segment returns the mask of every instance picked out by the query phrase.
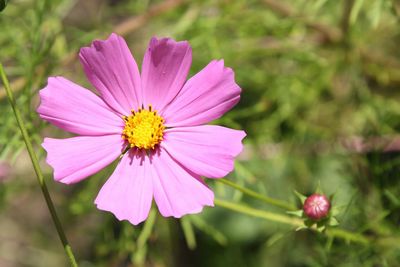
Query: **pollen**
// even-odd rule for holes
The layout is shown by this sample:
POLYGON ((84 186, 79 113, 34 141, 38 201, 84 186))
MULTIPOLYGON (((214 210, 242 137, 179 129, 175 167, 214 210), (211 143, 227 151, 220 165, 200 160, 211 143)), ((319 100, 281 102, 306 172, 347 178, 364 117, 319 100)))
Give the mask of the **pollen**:
POLYGON ((156 110, 152 110, 152 106, 149 105, 148 109, 140 108, 135 112, 133 109, 130 116, 123 116, 123 120, 125 121, 125 125, 124 129, 122 133, 122 138, 128 142, 129 142, 131 148, 135 147, 139 149, 154 149, 163 139, 163 135, 165 127, 164 124, 164 119, 158 114, 156 110))

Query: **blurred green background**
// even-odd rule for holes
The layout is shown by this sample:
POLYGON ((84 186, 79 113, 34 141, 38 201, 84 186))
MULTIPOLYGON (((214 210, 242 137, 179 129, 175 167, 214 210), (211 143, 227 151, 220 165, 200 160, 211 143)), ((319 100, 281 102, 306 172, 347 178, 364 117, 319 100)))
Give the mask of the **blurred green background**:
MULTIPOLYGON (((284 0, 246 1, 242 0, 198 1, 171 0, 167 1, 91 0, 12 0, 0 14, 0 60, 4 66, 44 168, 47 182, 67 235, 81 266, 253 266, 400 266, 400 138, 397 133, 400 128, 400 49, 400 2, 393 0, 284 0), (102 184, 112 172, 113 165, 79 184, 68 186, 53 182, 51 168, 44 163, 45 153, 40 146, 44 136, 59 137, 71 136, 40 120, 35 112, 38 102, 37 91, 45 85, 48 76, 61 75, 91 89, 77 58, 79 48, 90 44, 93 39, 105 39, 113 31, 125 37, 139 66, 149 39, 154 36, 188 40, 193 48, 192 76, 213 59, 223 58, 226 64, 235 71, 236 80, 243 90, 240 103, 216 123, 246 131, 245 147, 229 180, 263 194, 299 205, 293 191, 311 194, 319 183, 326 194, 335 194, 334 204, 340 208, 339 228, 363 235, 369 242, 359 243, 306 230, 296 232, 293 227, 233 212, 220 207, 206 208, 202 214, 187 216, 182 220, 161 217, 154 209, 155 225, 147 228, 117 221, 112 214, 96 210, 93 201, 102 184)), ((42 196, 11 109, 1 87, 0 94, 0 163, 8 173, 0 177, 0 266, 69 266, 42 196)), ((217 198, 284 215, 284 211, 248 197, 224 184, 208 180, 217 198)))

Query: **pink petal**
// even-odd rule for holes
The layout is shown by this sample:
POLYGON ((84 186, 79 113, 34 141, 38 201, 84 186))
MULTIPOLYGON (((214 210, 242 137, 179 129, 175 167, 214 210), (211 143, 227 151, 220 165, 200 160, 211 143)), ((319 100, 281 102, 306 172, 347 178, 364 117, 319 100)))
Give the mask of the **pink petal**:
POLYGON ((84 135, 99 135, 121 133, 124 124, 122 118, 118 115, 97 96, 88 90, 62 77, 49 77, 47 86, 40 91, 41 103, 37 110, 41 118, 50 122, 60 128, 73 133, 84 135))
POLYGON ((165 131, 164 140, 161 145, 174 159, 193 172, 199 175, 211 178, 216 178, 223 177, 233 170, 234 166, 234 159, 242 150, 243 146, 241 141, 246 135, 244 131, 233 130, 225 127, 209 125, 204 126, 184 127, 171 128, 165 131))
POLYGON ((144 58, 142 69, 142 86, 144 94, 144 103, 146 108, 150 103, 157 111, 162 111, 163 107, 169 103, 179 92, 186 80, 190 67, 192 59, 192 53, 190 45, 185 41, 181 42, 177 42, 171 39, 167 38, 160 39, 152 38, 144 58))
POLYGON ((190 79, 187 82, 172 103, 167 107, 163 113, 167 127, 190 126, 200 125, 211 121, 220 117, 239 102, 241 89, 234 81, 234 72, 229 68, 225 68, 223 60, 220 61, 212 61, 202 70, 190 79))
POLYGON ((124 145, 124 142, 120 135, 107 135, 103 136, 86 136, 63 139, 59 139, 45 138, 42 145, 47 152, 47 163, 54 168, 54 179, 57 181, 68 184, 74 183, 78 182, 102 169, 115 160, 120 155, 124 145))
POLYGON ((145 154, 139 155, 135 155, 132 153, 126 153, 120 162, 112 175, 102 187, 95 201, 98 209, 112 212, 119 220, 127 220, 136 226, 147 218, 151 205, 153 196, 152 177, 151 165, 149 159, 145 154))
POLYGON ((85 72, 89 80, 96 88, 100 93, 105 102, 122 115, 128 115, 131 109, 141 106, 141 86, 139 70, 135 61, 124 39, 114 33, 105 41, 99 40, 95 40, 90 47, 81 48, 79 56, 85 72))
POLYGON ((160 150, 153 154, 151 158, 153 169, 153 178, 154 198, 161 214, 166 217, 171 216, 178 218, 187 214, 200 213, 204 206, 213 206, 214 194, 204 183, 199 176, 182 167, 179 163, 172 159, 165 150, 161 148, 160 150))

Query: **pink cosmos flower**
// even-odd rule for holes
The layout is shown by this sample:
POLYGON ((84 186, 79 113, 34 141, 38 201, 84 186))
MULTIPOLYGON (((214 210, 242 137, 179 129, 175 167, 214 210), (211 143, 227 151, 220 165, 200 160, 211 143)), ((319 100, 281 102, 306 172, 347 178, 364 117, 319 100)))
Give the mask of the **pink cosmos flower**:
POLYGON ((79 56, 88 79, 100 94, 98 95, 62 77, 49 77, 47 86, 40 91, 41 103, 37 111, 43 119, 62 129, 80 135, 75 137, 64 139, 45 138, 43 146, 47 152, 47 163, 53 167, 55 180, 68 184, 76 183, 99 171, 121 156, 122 158, 114 172, 101 189, 95 201, 99 209, 112 212, 119 220, 127 220, 136 225, 147 218, 153 197, 161 214, 178 218, 186 214, 197 213, 205 206, 213 206, 214 195, 200 177, 220 178, 232 171, 234 158, 242 151, 242 140, 245 136, 245 132, 214 125, 203 125, 220 117, 238 103, 241 90, 234 80, 234 74, 231 69, 224 67, 224 61, 212 61, 201 71, 186 81, 192 59, 191 48, 187 41, 177 42, 168 38, 157 39, 152 37, 144 57, 141 74, 124 39, 113 33, 106 41, 95 40, 90 47, 81 48, 79 56))

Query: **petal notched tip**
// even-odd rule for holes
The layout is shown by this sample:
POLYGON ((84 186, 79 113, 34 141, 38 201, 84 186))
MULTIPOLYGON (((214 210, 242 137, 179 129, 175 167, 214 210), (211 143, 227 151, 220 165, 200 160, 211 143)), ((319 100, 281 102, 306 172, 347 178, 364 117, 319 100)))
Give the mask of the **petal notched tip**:
POLYGON ((131 157, 132 154, 127 153, 121 160, 113 173, 100 190, 94 202, 98 209, 113 213, 118 220, 126 220, 135 225, 140 223, 147 219, 151 207, 153 195, 153 186, 152 184, 150 164, 148 159, 140 157, 131 157))
POLYGON ((50 76, 52 77, 48 77, 46 86, 39 90, 39 93, 40 103, 36 109, 36 111, 42 119, 43 103, 44 102, 46 97, 49 96, 50 92, 50 88, 53 84, 57 82, 58 79, 64 79, 63 77, 59 76, 50 76))
POLYGON ((135 219, 130 216, 129 216, 122 214, 116 213, 111 209, 106 206, 102 205, 97 199, 94 201, 94 205, 95 203, 97 209, 103 211, 112 213, 117 220, 122 221, 127 221, 132 224, 136 226, 140 224, 146 220, 148 216, 147 214, 146 217, 140 218, 135 219))
POLYGON ((243 140, 247 135, 247 133, 245 131, 241 130, 237 130, 235 131, 239 132, 238 139, 239 142, 240 140, 240 145, 238 147, 236 151, 235 150, 232 156, 235 157, 239 155, 243 150, 243 140))
POLYGON ((106 135, 104 136, 81 136, 63 139, 45 138, 42 146, 47 152, 46 162, 54 169, 54 179, 59 182, 67 184, 71 184, 76 183, 96 173, 114 161, 120 154, 120 149, 124 144, 119 135, 106 135))
POLYGON ((211 202, 202 206, 197 207, 192 210, 188 210, 183 213, 179 213, 167 214, 165 215, 160 212, 160 213, 162 216, 167 218, 170 217, 178 219, 181 218, 186 215, 193 214, 197 214, 202 213, 205 208, 208 207, 214 207, 214 201, 211 202))
POLYGON ((101 98, 112 108, 121 115, 127 113, 134 107, 140 104, 141 100, 141 86, 139 70, 131 52, 125 40, 119 35, 112 33, 107 39, 103 40, 98 39, 93 41, 90 46, 82 47, 79 53, 79 58, 89 81, 96 89, 100 94, 101 98))
MULTIPOLYGON (((165 58, 165 56, 171 53, 173 58, 178 58, 182 57, 182 51, 185 55, 184 57, 190 56, 191 57, 192 49, 188 41, 177 41, 171 38, 162 37, 162 38, 152 37, 150 41, 148 46, 147 53, 151 54, 151 62, 154 66, 158 66, 165 58)), ((191 63, 191 58, 190 61, 191 63)))
POLYGON ((164 217, 166 218, 170 217, 179 219, 186 215, 193 214, 198 214, 202 212, 203 212, 204 208, 209 207, 214 207, 214 194, 212 198, 209 202, 207 202, 195 207, 192 209, 188 209, 183 212, 180 212, 174 209, 169 211, 164 211, 163 209, 159 209, 160 214, 164 217))
POLYGON ((166 45, 181 45, 186 46, 191 49, 191 47, 188 41, 185 40, 181 41, 176 41, 175 39, 167 37, 161 37, 159 38, 155 36, 153 36, 150 40, 148 47, 148 49, 152 50, 153 49, 157 46, 166 45))
POLYGON ((53 139, 46 137, 41 145, 47 153, 45 161, 53 170, 53 179, 58 182, 60 182, 68 185, 73 183, 73 182, 67 179, 64 179, 67 177, 60 176, 60 175, 56 167, 56 163, 51 160, 51 155, 50 157, 51 149, 51 140, 53 139))
POLYGON ((123 38, 119 35, 115 33, 111 33, 108 37, 108 38, 104 40, 102 39, 97 39, 93 41, 92 41, 91 45, 86 47, 82 47, 80 50, 79 56, 81 57, 81 54, 91 49, 95 49, 97 51, 101 51, 104 47, 105 44, 111 42, 115 41, 119 42, 122 39, 123 42, 123 38))

